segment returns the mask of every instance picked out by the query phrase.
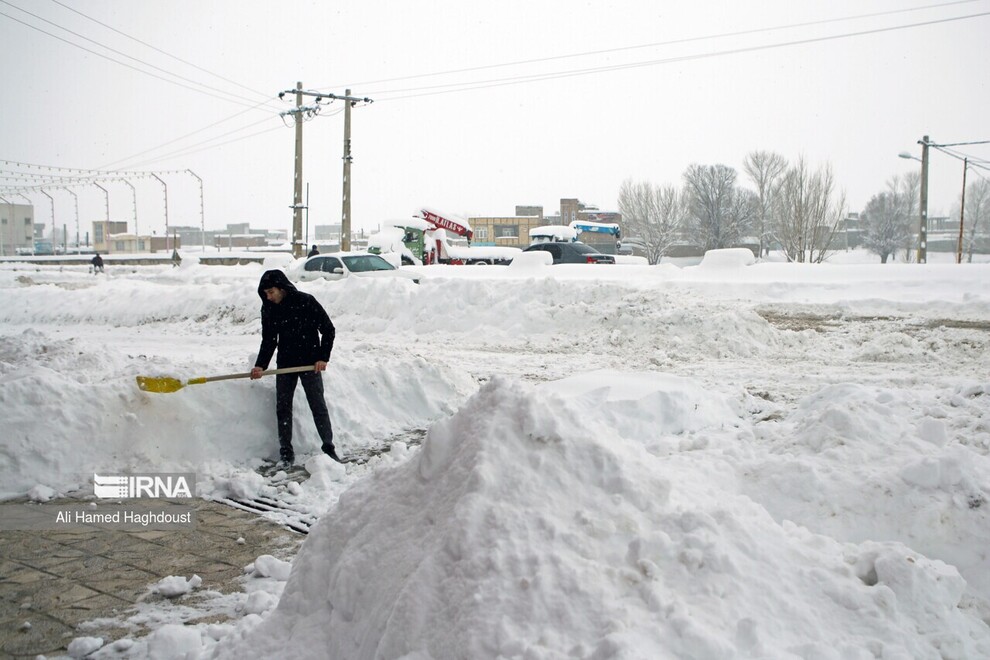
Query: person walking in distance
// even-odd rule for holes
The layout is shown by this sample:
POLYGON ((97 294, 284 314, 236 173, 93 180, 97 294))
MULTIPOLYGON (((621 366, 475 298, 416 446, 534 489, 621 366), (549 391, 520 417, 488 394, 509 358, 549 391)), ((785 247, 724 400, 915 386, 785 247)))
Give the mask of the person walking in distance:
POLYGON ((90 260, 92 265, 94 274, 104 272, 104 263, 102 257, 97 252, 94 257, 90 260))
POLYGON ((335 337, 335 328, 324 308, 312 295, 297 290, 282 270, 269 270, 262 275, 258 287, 258 293, 262 300, 261 320, 262 328, 261 344, 255 365, 251 372, 251 379, 260 378, 277 349, 277 367, 282 368, 315 364, 313 372, 276 374, 276 413, 280 453, 279 468, 291 467, 295 459, 292 443, 293 400, 297 382, 301 381, 322 443, 322 450, 334 460, 340 462, 333 443, 333 431, 324 395, 322 374, 330 357, 335 337))
POLYGON ((321 254, 320 253, 316 244, 313 244, 307 256, 307 258, 315 256, 319 254, 321 254))

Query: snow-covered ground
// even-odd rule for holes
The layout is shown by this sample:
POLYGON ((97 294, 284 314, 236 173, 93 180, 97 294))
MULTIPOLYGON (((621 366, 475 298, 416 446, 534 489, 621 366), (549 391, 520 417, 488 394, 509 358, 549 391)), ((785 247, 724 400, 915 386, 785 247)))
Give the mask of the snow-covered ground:
MULTIPOLYGON (((192 626, 163 623, 149 636, 108 644, 93 657, 344 658, 990 658, 990 264, 887 264, 850 252, 822 265, 767 263, 747 265, 731 253, 695 266, 546 266, 527 259, 508 267, 421 267, 423 282, 353 280, 300 284, 324 304, 337 326, 337 342, 325 381, 339 452, 380 455, 363 465, 337 465, 324 458, 303 395, 296 396, 296 447, 312 476, 301 484, 272 487, 252 469, 277 453, 272 379, 191 385, 173 394, 148 394, 135 387, 136 375, 190 377, 247 371, 259 346, 259 266, 199 266, 191 254, 178 267, 116 267, 97 277, 80 267, 0 265, 0 489, 5 499, 87 491, 94 472, 194 471, 202 498, 270 496, 320 518, 290 566, 259 557, 229 623, 192 626)), ((101 643, 81 637, 75 648, 94 652, 101 643)))

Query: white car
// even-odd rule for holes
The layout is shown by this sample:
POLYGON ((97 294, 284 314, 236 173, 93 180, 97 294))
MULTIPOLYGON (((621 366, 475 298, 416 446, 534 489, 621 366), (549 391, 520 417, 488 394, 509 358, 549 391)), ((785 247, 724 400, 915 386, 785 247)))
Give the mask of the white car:
POLYGON ((292 265, 288 271, 289 278, 298 281, 310 281, 318 279, 339 280, 352 276, 380 278, 401 278, 419 282, 419 275, 397 268, 379 255, 361 252, 339 252, 315 255, 292 265))

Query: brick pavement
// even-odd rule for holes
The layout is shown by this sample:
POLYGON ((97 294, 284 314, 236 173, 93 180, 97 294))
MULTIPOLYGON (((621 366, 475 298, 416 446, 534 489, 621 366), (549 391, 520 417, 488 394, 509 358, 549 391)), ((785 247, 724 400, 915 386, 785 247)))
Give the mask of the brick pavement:
MULTIPOLYGON (((200 588, 229 593, 242 590, 237 578, 243 575, 243 568, 264 553, 282 557, 294 553, 304 536, 293 533, 254 514, 204 500, 192 500, 197 520, 196 528, 173 531, 115 531, 111 530, 55 531, 0 531, 0 658, 33 658, 39 655, 66 655, 68 644, 77 636, 102 636, 106 641, 124 636, 127 630, 116 627, 98 631, 78 631, 79 624, 96 619, 122 616, 139 601, 162 597, 149 595, 149 587, 168 575, 199 576, 204 580, 200 588)), ((79 504, 79 500, 58 500, 50 504, 79 504)))

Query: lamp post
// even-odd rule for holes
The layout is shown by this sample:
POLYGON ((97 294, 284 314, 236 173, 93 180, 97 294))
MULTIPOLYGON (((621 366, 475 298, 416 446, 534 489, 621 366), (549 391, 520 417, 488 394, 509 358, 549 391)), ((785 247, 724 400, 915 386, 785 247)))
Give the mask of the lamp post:
MULTIPOLYGON (((105 200, 105 220, 104 231, 105 253, 110 254, 110 227, 109 204, 109 195, 108 190, 104 188, 97 183, 93 182, 93 184, 104 192, 105 200)), ((94 249, 95 247, 95 239, 94 241, 94 249)))
POLYGON ((75 241, 76 253, 78 254, 80 243, 79 245, 80 231, 79 219, 78 202, 78 197, 75 192, 67 188, 63 188, 63 190, 72 196, 74 200, 74 205, 76 225, 76 236, 75 241))
POLYGON ((49 198, 50 202, 52 221, 52 245, 53 255, 55 250, 56 242, 56 226, 54 212, 54 203, 53 196, 46 192, 42 187, 37 190, 45 196, 49 198))
POLYGON ((200 194, 201 229, 201 250, 205 255, 205 221, 204 204, 203 183, 201 178, 189 169, 185 170, 198 181, 200 194))
POLYGON ((138 249, 140 242, 140 238, 138 226, 137 201, 136 192, 136 188, 128 179, 120 179, 124 184, 131 188, 132 193, 134 228, 134 233, 135 237, 134 246, 135 251, 139 251, 138 249))
MULTIPOLYGON (((165 236, 166 243, 165 248, 167 253, 169 246, 169 231, 168 214, 167 191, 167 185, 163 179, 153 173, 149 174, 163 185, 164 199, 165 236)), ((152 248, 152 252, 154 252, 154 248, 152 248)))

